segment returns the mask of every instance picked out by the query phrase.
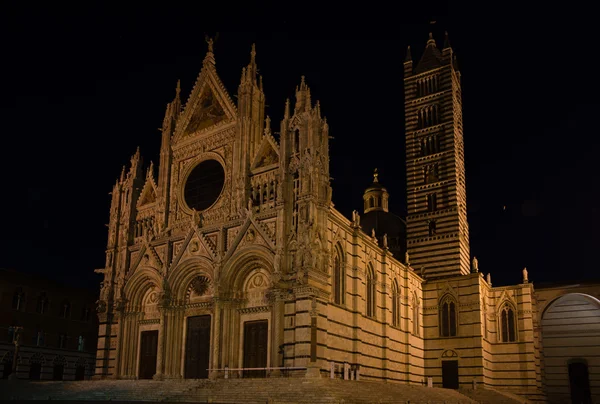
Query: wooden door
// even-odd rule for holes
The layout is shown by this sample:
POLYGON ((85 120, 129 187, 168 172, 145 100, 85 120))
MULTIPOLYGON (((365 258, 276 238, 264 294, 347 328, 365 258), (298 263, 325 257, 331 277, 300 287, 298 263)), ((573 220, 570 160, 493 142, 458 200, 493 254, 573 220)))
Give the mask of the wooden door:
POLYGON ((29 375, 29 379, 32 380, 40 380, 41 376, 41 363, 37 362, 35 362, 30 364, 29 375))
POLYGON ((62 364, 55 364, 53 367, 53 380, 63 380, 64 369, 64 365, 62 364))
POLYGON ((158 338, 158 330, 153 331, 143 331, 141 334, 141 342, 139 368, 139 379, 152 379, 152 378, 156 372, 158 338))
POLYGON ((211 319, 211 315, 203 315, 201 316, 188 317, 187 322, 186 352, 185 359, 185 378, 197 379, 208 378, 208 373, 210 354, 210 341, 211 319))
POLYGON ((449 360, 445 361, 442 361, 442 378, 443 388, 458 389, 459 387, 458 362, 457 360, 449 360))
MULTIPOLYGON (((245 322, 244 325, 244 355, 243 368, 258 368, 267 367, 268 330, 268 320, 245 322)), ((265 377, 267 373, 263 370, 249 370, 243 372, 243 377, 265 377)))
POLYGON ((12 361, 8 362, 4 362, 3 365, 3 379, 7 379, 12 372, 12 361))
POLYGON ((568 369, 570 384, 571 402, 574 404, 592 404, 591 393, 589 379, 589 374, 587 364, 582 362, 575 362, 568 365, 568 369))
POLYGON ((85 366, 81 365, 79 365, 76 367, 75 376, 75 380, 84 380, 85 378, 85 366))

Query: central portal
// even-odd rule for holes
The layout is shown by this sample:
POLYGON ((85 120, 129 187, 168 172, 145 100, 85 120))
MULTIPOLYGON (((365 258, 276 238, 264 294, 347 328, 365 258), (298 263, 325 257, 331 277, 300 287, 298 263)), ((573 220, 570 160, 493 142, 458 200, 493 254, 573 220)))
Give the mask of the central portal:
MULTIPOLYGON (((244 322, 244 347, 243 368, 263 368, 267 367, 268 324, 267 320, 244 322)), ((243 377, 266 377, 266 370, 244 370, 243 377)))
POLYGON ((201 315, 203 316, 188 317, 187 322, 186 354, 185 359, 185 378, 194 379, 208 378, 208 374, 210 351, 210 339, 211 315, 201 315))

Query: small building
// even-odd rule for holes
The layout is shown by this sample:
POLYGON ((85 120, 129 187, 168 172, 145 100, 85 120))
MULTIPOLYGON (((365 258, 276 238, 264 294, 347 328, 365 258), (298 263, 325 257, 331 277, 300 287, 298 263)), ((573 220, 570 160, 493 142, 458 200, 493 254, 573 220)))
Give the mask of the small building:
POLYGON ((18 379, 45 380, 88 380, 94 372, 98 325, 95 307, 97 292, 82 288, 68 287, 46 279, 28 274, 0 268, 0 377, 6 379, 14 370, 15 349, 18 343, 16 374, 18 379))

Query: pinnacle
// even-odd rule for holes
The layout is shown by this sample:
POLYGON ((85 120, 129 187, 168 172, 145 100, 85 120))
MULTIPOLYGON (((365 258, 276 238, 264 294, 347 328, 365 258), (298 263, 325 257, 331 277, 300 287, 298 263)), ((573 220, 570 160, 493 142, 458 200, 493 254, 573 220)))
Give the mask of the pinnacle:
POLYGON ((412 62, 411 49, 409 45, 407 48, 407 50, 405 59, 405 63, 408 62, 412 62))
POLYGON ((445 38, 444 40, 443 49, 449 48, 451 47, 448 33, 449 32, 445 31, 445 38))
POLYGON ((432 32, 429 32, 429 38, 427 42, 427 46, 431 46, 436 47, 436 44, 434 38, 433 40, 433 36, 432 32))

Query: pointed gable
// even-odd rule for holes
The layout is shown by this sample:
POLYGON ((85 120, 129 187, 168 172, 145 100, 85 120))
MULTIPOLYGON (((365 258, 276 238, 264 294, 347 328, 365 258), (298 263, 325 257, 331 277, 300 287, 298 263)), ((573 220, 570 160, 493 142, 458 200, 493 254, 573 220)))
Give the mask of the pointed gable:
POLYGON ((212 89, 207 85, 205 85, 195 106, 189 121, 184 131, 184 135, 188 135, 217 124, 222 121, 227 117, 223 108, 219 101, 215 96, 212 89))
POLYGON ((177 124, 173 141, 176 143, 188 137, 205 131, 213 127, 225 124, 235 120, 238 111, 217 74, 214 62, 214 56, 210 48, 206 57, 193 89, 177 124))
POLYGON ((270 136, 264 135, 261 144, 255 157, 252 165, 252 169, 266 167, 277 164, 279 161, 279 157, 278 148, 276 144, 274 139, 270 136))
POLYGON ((152 162, 151 162, 146 174, 146 179, 136 205, 138 209, 147 207, 152 206, 156 202, 157 198, 157 186, 154 177, 154 166, 152 162))
POLYGON ((442 66, 442 56, 441 52, 437 49, 436 45, 431 33, 429 33, 429 39, 423 54, 415 70, 416 73, 422 73, 442 66))

